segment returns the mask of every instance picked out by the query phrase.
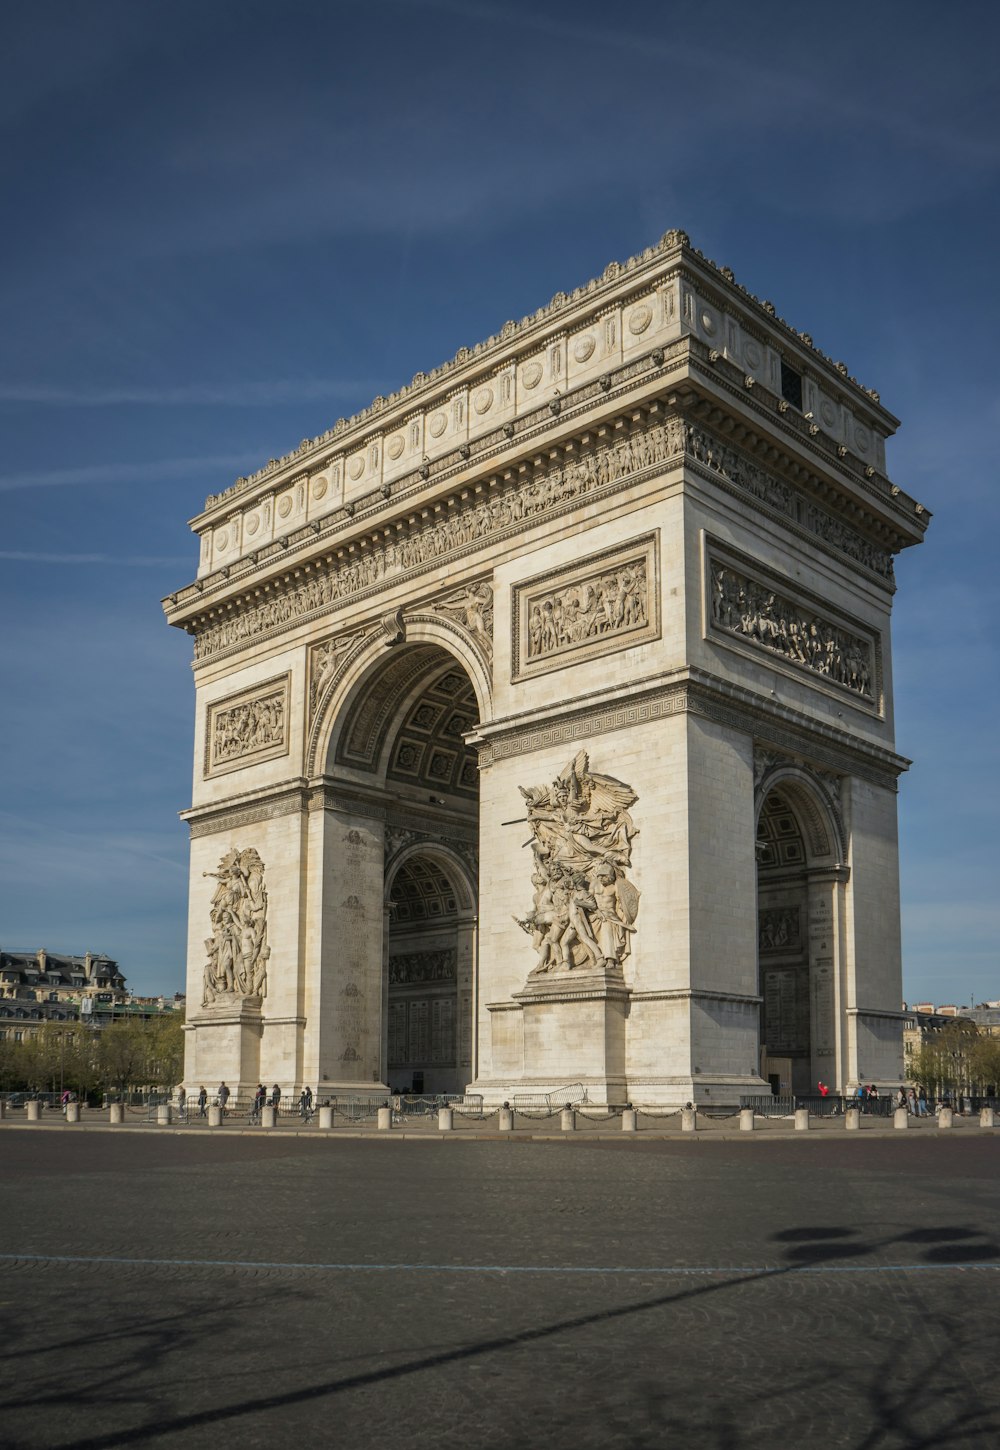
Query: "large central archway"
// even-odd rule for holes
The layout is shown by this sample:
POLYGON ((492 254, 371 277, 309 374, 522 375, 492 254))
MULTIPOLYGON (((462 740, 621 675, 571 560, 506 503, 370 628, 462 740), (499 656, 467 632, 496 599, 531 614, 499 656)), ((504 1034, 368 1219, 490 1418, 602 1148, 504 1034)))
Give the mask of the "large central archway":
POLYGON ((479 822, 478 755, 469 740, 483 713, 475 666, 435 637, 404 641, 372 640, 330 686, 322 706, 326 718, 316 740, 325 760, 324 789, 333 809, 325 811, 320 919, 322 942, 316 996, 322 1002, 316 1044, 320 1080, 338 1091, 458 1093, 474 1078, 474 996, 477 961, 477 873, 479 822))

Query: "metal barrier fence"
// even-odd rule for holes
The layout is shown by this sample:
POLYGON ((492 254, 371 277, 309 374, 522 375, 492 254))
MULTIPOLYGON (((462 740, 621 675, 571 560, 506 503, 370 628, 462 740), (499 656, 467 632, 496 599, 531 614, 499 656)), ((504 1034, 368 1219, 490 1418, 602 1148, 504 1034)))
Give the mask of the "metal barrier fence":
POLYGON ((510 1103, 515 1111, 542 1109, 546 1111, 559 1110, 568 1105, 574 1106, 587 1103, 588 1099, 587 1092, 581 1083, 574 1083, 548 1093, 526 1094, 515 1094, 510 1103))

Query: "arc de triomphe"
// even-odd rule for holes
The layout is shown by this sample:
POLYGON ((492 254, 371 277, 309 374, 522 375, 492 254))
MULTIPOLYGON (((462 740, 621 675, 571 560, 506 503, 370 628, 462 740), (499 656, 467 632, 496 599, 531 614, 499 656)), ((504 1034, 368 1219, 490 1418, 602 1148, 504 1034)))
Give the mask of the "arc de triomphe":
POLYGON ((890 637, 894 553, 922 540, 928 513, 886 476, 885 441, 897 424, 873 393, 673 231, 661 243, 534 313, 208 500, 192 526, 201 543, 197 580, 164 601, 168 620, 193 635, 197 692, 191 858, 186 1084, 251 1089, 259 1080, 322 1094, 478 1091, 489 1102, 580 1085, 594 1102, 732 1102, 742 1092, 899 1080, 902 1069, 896 782, 908 763, 895 752, 890 637))

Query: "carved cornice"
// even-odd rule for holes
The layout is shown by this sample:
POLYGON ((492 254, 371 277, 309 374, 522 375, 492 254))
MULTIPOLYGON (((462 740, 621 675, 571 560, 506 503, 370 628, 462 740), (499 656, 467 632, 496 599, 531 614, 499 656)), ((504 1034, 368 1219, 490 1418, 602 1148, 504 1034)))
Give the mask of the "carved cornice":
MULTIPOLYGON (((521 467, 450 496, 435 510, 424 509, 386 543, 383 529, 288 573, 283 580, 232 598, 191 618, 185 627, 196 633, 196 660, 218 660, 345 606, 375 601, 390 587, 480 554, 485 545, 503 542, 543 522, 559 519, 579 508, 581 499, 594 503, 651 478, 681 461, 741 498, 746 498, 817 547, 885 587, 892 579, 891 554, 824 509, 791 483, 779 480, 750 455, 702 428, 690 427, 677 412, 668 413, 654 400, 625 417, 555 446, 521 467)), ((484 654, 483 639, 475 647, 484 654)))
POLYGON ((887 432, 897 421, 882 407, 877 391, 862 387, 843 363, 833 361, 815 347, 812 338, 779 318, 772 303, 760 300, 737 282, 732 271, 704 257, 682 230, 670 230, 655 245, 621 263, 610 262, 601 275, 569 293, 557 292, 550 303, 518 321, 507 321, 497 334, 471 348, 462 347, 453 359, 427 372, 418 372, 411 382, 386 397, 377 397, 369 407, 347 419, 341 419, 314 440, 305 439, 294 451, 239 479, 229 488, 206 499, 206 512, 237 499, 270 482, 292 483, 299 471, 320 469, 335 454, 361 451, 374 432, 380 437, 404 426, 416 411, 429 411, 436 396, 443 402, 461 387, 470 391, 490 385, 502 369, 511 367, 553 333, 598 323, 609 311, 627 306, 652 285, 662 285, 679 265, 697 287, 700 297, 727 312, 737 311, 745 328, 762 341, 788 339, 796 351, 815 358, 864 408, 879 417, 887 432))
POLYGON ((759 995, 728 991, 706 990, 690 988, 672 989, 632 990, 632 1002, 658 1001, 662 1000, 724 1002, 750 1007, 758 1007, 763 1001, 763 997, 759 995))
POLYGON ((480 728, 475 741, 480 751, 480 769, 487 769, 498 760, 585 741, 598 734, 655 722, 678 714, 693 713, 843 775, 855 776, 895 791, 898 776, 911 762, 891 751, 745 689, 698 670, 688 670, 666 684, 660 679, 633 682, 628 692, 616 691, 597 701, 592 697, 564 709, 534 713, 529 719, 500 721, 480 728))
POLYGON ((180 817, 188 823, 191 840, 304 811, 307 805, 308 795, 304 779, 300 778, 293 782, 284 782, 269 790, 236 796, 226 801, 203 807, 195 807, 180 813, 180 817))

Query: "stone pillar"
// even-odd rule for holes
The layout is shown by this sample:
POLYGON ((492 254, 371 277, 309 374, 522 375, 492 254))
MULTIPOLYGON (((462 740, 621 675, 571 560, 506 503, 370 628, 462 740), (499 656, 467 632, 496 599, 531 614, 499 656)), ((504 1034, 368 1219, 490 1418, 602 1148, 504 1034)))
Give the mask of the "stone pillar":
POLYGON ((861 1123, 861 1116, 860 1111, 856 1108, 848 1108, 845 1113, 845 1128, 852 1131, 860 1129, 861 1123))
POLYGON ((26 1105, 26 1113, 28 1122, 38 1122, 40 1119, 42 1106, 39 1100, 35 1099, 30 1099, 26 1105))
POLYGON ((979 1126, 985 1128, 993 1128, 995 1124, 995 1110, 991 1107, 983 1106, 980 1110, 979 1126))
POLYGON ((221 1127, 223 1119, 223 1110, 218 1104, 213 1104, 208 1107, 208 1124, 210 1128, 216 1128, 221 1127))
POLYGON ((499 1110, 498 1130, 502 1132, 511 1132, 514 1128, 514 1117, 513 1110, 505 1103, 499 1110))
POLYGON ((172 1121, 172 1111, 170 1103, 164 1103, 157 1106, 157 1124, 163 1126, 169 1126, 172 1121))
POLYGON ((953 1128, 953 1109, 949 1107, 942 1107, 939 1112, 938 1117, 938 1128, 944 1130, 953 1128))
POLYGON ((321 1130, 333 1130, 334 1107, 328 1104, 320 1107, 318 1119, 318 1125, 321 1130))
POLYGON ((377 1122, 378 1130, 383 1131, 392 1130, 392 1111, 391 1107, 380 1107, 378 1110, 378 1118, 377 1122))
POLYGON ((682 1131, 689 1132, 697 1131, 697 1110, 693 1107, 686 1107, 682 1109, 681 1118, 681 1123, 682 1131))
POLYGON ((574 1131, 576 1128, 576 1116, 572 1107, 568 1105, 562 1109, 560 1116, 560 1127, 562 1131, 574 1131))
POLYGON ((109 1123, 112 1125, 121 1125, 124 1121, 124 1106, 120 1103, 112 1103, 109 1108, 109 1123))
POLYGON ((894 1129, 903 1130, 908 1129, 908 1112, 906 1107, 896 1107, 893 1116, 893 1123, 894 1129))
POLYGON ((751 1108, 744 1108, 740 1110, 740 1131, 754 1131, 755 1127, 755 1121, 754 1110, 751 1108))
POLYGON ((66 1123, 78 1123, 80 1115, 80 1105, 77 1103, 68 1103, 66 1107, 66 1123))
POLYGON ((638 1130, 637 1117, 637 1113, 635 1109, 628 1107, 622 1112, 622 1130, 626 1132, 635 1132, 638 1130))
POLYGON ((448 1131, 453 1130, 453 1110, 448 1107, 441 1107, 438 1111, 438 1127, 440 1131, 448 1131))
POLYGON ((804 1131, 809 1130, 810 1126, 809 1112, 808 1108, 797 1108, 795 1111, 795 1130, 800 1131, 804 1131))
POLYGON ((261 1124, 264 1129, 273 1129, 276 1125, 276 1111, 274 1107, 269 1105, 263 1105, 261 1112, 261 1124))

